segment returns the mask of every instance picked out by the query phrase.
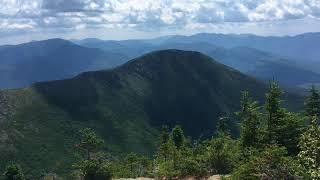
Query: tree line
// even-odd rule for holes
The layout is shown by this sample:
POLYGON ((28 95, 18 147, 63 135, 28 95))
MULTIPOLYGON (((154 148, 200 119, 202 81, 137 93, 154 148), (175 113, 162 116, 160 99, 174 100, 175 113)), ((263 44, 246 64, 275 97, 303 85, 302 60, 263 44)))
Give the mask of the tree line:
MULTIPOLYGON (((305 102, 305 109, 301 112, 291 112, 284 108, 282 97, 284 93, 276 82, 271 82, 265 97, 264 105, 261 105, 251 97, 248 91, 242 92, 239 111, 235 113, 236 120, 226 117, 220 118, 217 124, 217 130, 210 139, 200 140, 193 140, 185 136, 182 128, 178 125, 171 129, 165 125, 159 132, 158 147, 154 156, 150 157, 134 153, 130 153, 122 157, 113 157, 103 151, 105 143, 92 129, 87 128, 80 130, 79 141, 76 146, 81 159, 72 166, 73 171, 67 179, 100 180, 115 178, 153 177, 165 179, 177 179, 190 176, 200 178, 218 174, 223 175, 225 179, 312 179, 316 180, 320 179, 320 130, 318 117, 320 116, 320 93, 314 86, 310 89, 310 93, 305 102), (231 136, 229 123, 239 122, 240 136, 236 138, 231 136)), ((7 180, 22 180, 26 179, 20 166, 16 164, 10 164, 6 169, 3 177, 7 180)))

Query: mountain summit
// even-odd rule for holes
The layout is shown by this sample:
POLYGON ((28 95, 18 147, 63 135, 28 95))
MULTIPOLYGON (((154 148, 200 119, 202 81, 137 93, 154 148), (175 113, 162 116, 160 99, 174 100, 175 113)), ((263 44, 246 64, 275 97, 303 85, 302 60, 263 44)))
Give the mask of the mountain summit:
MULTIPOLYGON (((95 129, 106 141, 108 151, 113 153, 122 152, 132 152, 149 153, 155 150, 156 134, 162 125, 172 126, 178 124, 186 130, 187 135, 196 138, 200 136, 208 136, 215 133, 218 117, 231 115, 239 106, 240 95, 242 90, 248 90, 254 92, 253 96, 261 100, 265 91, 265 85, 235 70, 216 62, 209 57, 197 52, 176 50, 164 50, 147 54, 132 60, 121 66, 112 70, 108 70, 83 73, 72 79, 38 83, 29 88, 17 90, 1 91, 1 101, 6 103, 0 104, 0 110, 6 116, 0 116, 0 121, 8 126, 0 126, 0 132, 6 133, 7 141, 0 148, 2 160, 13 156, 26 162, 39 162, 44 167, 50 167, 57 165, 57 171, 69 166, 74 159, 71 147, 76 141, 76 133, 80 128, 89 127, 95 129)), ((38 169, 37 163, 30 164, 30 170, 38 169)))
POLYGON ((261 99, 265 86, 252 78, 242 74, 235 70, 214 61, 209 57, 198 52, 175 50, 163 50, 148 54, 130 61, 122 66, 113 70, 100 71, 83 73, 75 78, 67 80, 36 84, 34 87, 37 91, 46 97, 49 102, 78 116, 75 120, 81 119, 85 117, 89 118, 88 111, 80 111, 81 106, 85 104, 87 108, 94 108, 89 102, 95 101, 100 106, 111 108, 118 104, 120 109, 113 109, 112 113, 118 114, 121 111, 127 111, 123 114, 132 114, 132 110, 137 108, 142 112, 135 113, 137 120, 143 114, 149 124, 159 126, 166 124, 170 125, 181 124, 190 135, 198 136, 205 131, 214 131, 216 120, 219 116, 226 115, 234 111, 238 106, 241 90, 254 90, 259 93, 261 99))

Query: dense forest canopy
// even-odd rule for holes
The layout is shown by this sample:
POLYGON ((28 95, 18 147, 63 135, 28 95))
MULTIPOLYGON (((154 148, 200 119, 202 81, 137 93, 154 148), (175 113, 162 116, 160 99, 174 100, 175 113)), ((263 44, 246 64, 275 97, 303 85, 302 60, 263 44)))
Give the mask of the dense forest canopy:
MULTIPOLYGON (((240 102, 241 106, 234 116, 239 120, 240 137, 232 137, 230 133, 230 117, 220 117, 217 126, 217 132, 212 134, 212 138, 204 139, 193 139, 185 136, 183 129, 178 125, 171 128, 164 125, 159 132, 157 152, 152 157, 134 153, 130 153, 119 156, 113 156, 108 152, 103 150, 103 146, 109 146, 92 129, 86 128, 79 131, 79 142, 75 143, 75 153, 78 157, 76 162, 70 165, 69 174, 65 175, 67 179, 77 179, 81 177, 87 180, 99 180, 115 178, 152 177, 171 179, 191 176, 196 177, 207 177, 212 175, 219 174, 228 179, 320 179, 320 130, 318 116, 320 112, 320 93, 314 86, 310 89, 310 93, 305 102, 305 109, 300 112, 291 112, 284 108, 282 102, 283 92, 277 83, 272 81, 265 96, 265 103, 261 106, 251 97, 249 92, 243 90, 240 102)), ((3 179, 34 179, 17 164, 9 163, 3 175, 3 179)), ((54 177, 58 175, 37 174, 37 177, 54 177)))

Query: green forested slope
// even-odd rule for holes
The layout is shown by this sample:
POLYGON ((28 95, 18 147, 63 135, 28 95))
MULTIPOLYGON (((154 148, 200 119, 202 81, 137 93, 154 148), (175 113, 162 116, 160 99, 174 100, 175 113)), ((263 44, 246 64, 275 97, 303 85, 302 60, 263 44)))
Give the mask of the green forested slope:
MULTIPOLYGON (((218 117, 230 115, 238 109, 241 90, 249 90, 255 98, 262 101, 265 90, 265 85, 248 76, 242 74, 237 71, 215 62, 208 57, 197 52, 173 50, 165 50, 148 54, 133 60, 115 69, 111 70, 84 73, 72 79, 40 83, 36 84, 30 88, 6 91, 1 91, 0 111, 2 112, 0 118, 0 143, 1 169, 10 160, 19 161, 30 174, 41 172, 56 172, 61 174, 70 170, 72 162, 76 159, 74 153, 74 145, 77 141, 77 133, 80 128, 90 127, 103 137, 107 145, 104 149, 115 154, 132 151, 151 155, 155 149, 155 145, 157 141, 156 134, 162 125, 172 126, 179 123, 185 130, 187 135, 195 138, 214 134, 218 117)), ((296 104, 300 100, 296 97, 289 94, 290 104, 296 104)))

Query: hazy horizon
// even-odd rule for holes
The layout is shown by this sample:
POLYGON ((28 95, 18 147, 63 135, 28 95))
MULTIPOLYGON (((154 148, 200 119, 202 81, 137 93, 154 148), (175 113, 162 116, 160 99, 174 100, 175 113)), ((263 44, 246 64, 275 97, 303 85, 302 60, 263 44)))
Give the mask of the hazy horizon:
POLYGON ((187 36, 192 36, 200 34, 208 34, 227 35, 246 36, 250 36, 269 37, 293 37, 302 35, 307 34, 313 34, 320 33, 320 31, 316 31, 312 32, 307 32, 295 34, 281 35, 262 35, 251 33, 238 33, 240 34, 232 33, 222 33, 206 32, 202 32, 191 34, 173 34, 163 35, 152 37, 140 37, 142 38, 136 37, 119 39, 115 39, 111 38, 110 39, 95 37, 87 37, 73 38, 55 37, 51 37, 36 39, 29 40, 13 43, 0 43, 0 46, 11 45, 16 45, 28 43, 35 41, 43 41, 53 39, 62 39, 70 41, 77 41, 89 39, 94 39, 106 41, 117 41, 136 40, 149 40, 166 37, 175 36, 184 36, 189 37, 187 36))
POLYGON ((262 36, 276 36, 295 35, 310 32, 318 32, 320 28, 320 2, 313 0, 287 0, 283 1, 269 0, 250 0, 246 1, 238 0, 203 0, 199 1, 183 0, 129 0, 125 1, 121 0, 59 0, 55 1, 47 0, 0 0, 0 44, 17 44, 34 40, 39 40, 55 38, 74 39, 96 38, 108 40, 143 39, 147 39, 170 35, 190 35, 198 33, 251 34, 262 36))

